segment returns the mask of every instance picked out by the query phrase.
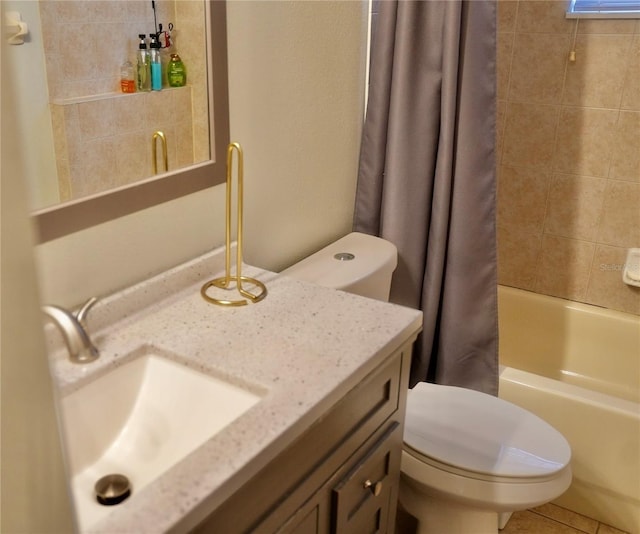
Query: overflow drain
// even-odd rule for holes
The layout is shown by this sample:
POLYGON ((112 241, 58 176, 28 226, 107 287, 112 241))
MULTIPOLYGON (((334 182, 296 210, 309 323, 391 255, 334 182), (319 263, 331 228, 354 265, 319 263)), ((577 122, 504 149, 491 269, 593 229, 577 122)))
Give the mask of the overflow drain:
POLYGON ((101 478, 96 482, 94 487, 96 494, 96 498, 99 503, 107 506, 116 505, 128 498, 131 493, 131 486, 129 480, 126 476, 119 474, 110 474, 101 478))

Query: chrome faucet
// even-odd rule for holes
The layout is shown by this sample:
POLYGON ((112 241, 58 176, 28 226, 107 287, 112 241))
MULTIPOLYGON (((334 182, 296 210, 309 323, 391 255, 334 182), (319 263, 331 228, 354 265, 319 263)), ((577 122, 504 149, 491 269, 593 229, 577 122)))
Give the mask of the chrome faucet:
POLYGON ((42 307, 43 313, 50 317, 62 333, 69 352, 70 360, 75 363, 87 363, 93 361, 99 357, 99 350, 94 346, 89 337, 86 330, 86 319, 88 312, 91 308, 97 302, 97 298, 93 297, 86 302, 76 314, 58 306, 52 305, 46 305, 42 307))

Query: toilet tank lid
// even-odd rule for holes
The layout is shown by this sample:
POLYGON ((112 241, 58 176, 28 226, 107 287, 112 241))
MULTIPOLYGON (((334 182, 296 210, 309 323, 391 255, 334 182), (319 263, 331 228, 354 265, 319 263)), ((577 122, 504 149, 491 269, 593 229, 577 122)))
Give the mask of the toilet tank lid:
POLYGON ((353 232, 336 241, 281 272, 282 275, 289 276, 296 279, 312 282, 331 288, 340 289, 347 287, 364 278, 381 271, 391 274, 397 265, 397 249, 392 243, 377 237, 357 232, 353 232))
POLYGON ((408 393, 404 439, 405 443, 422 455, 466 471, 492 476, 527 478, 551 475, 565 468, 571 459, 571 449, 564 436, 542 419, 522 408, 502 399, 472 390, 453 386, 437 385, 421 382, 408 393))

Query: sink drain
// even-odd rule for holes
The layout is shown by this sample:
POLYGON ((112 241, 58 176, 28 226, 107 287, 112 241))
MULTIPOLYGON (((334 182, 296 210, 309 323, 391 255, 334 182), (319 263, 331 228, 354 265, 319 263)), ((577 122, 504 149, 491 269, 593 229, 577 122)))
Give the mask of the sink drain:
POLYGON ((97 501, 101 504, 107 506, 116 505, 128 498, 131 493, 131 486, 129 480, 126 476, 119 474, 110 474, 101 478, 96 482, 94 487, 97 501))

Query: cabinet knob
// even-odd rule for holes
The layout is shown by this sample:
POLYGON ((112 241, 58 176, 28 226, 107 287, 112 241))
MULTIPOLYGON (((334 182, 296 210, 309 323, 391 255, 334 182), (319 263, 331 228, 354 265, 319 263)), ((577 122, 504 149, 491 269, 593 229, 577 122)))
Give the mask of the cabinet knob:
POLYGON ((367 479, 364 483, 363 485, 365 489, 370 489, 374 496, 379 496, 382 490, 382 482, 380 481, 373 483, 371 480, 367 479))

